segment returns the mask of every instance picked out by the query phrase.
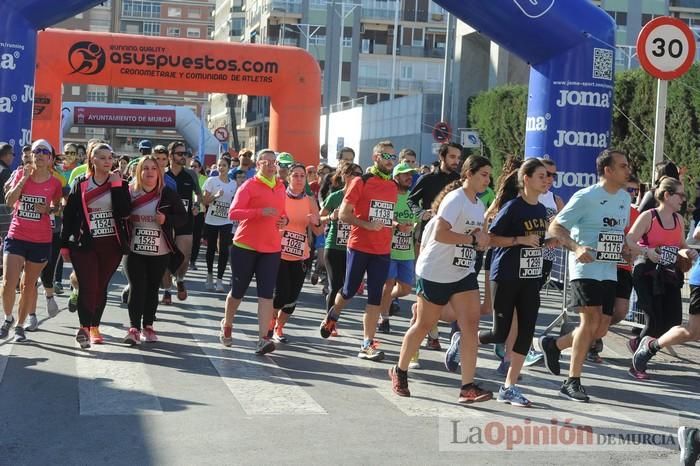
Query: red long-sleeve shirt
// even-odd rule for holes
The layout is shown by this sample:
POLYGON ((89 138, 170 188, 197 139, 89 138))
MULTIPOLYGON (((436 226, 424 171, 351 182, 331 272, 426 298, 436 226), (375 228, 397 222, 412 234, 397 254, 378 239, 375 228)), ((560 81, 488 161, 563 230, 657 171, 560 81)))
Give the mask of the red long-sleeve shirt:
POLYGON ((281 252, 281 235, 277 223, 281 216, 286 216, 285 209, 286 189, 283 182, 278 179, 275 187, 271 188, 254 176, 247 181, 237 190, 229 210, 229 219, 239 222, 233 241, 237 245, 263 253, 281 252), (262 211, 266 208, 277 208, 278 216, 263 216, 262 211))

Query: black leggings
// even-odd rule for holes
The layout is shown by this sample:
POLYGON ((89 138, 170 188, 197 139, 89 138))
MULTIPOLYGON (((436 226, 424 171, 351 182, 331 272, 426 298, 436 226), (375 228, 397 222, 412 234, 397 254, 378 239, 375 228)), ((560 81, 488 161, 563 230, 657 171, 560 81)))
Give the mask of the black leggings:
POLYGON ((326 248, 324 251, 326 268, 329 280, 329 292, 327 296, 327 311, 334 305, 336 296, 343 286, 346 272, 346 251, 330 248, 326 248))
POLYGON ((637 306, 646 315, 646 323, 639 337, 649 336, 658 338, 671 328, 682 323, 682 303, 680 286, 672 283, 661 285, 654 282, 654 278, 650 275, 655 267, 648 264, 642 264, 634 267, 633 274, 633 285, 638 297, 637 306))
POLYGON ((126 259, 126 272, 129 283, 130 290, 128 304, 128 309, 131 327, 141 329, 141 322, 145 326, 153 324, 158 303, 158 292, 160 283, 170 258, 170 254, 155 256, 147 256, 131 252, 126 259))
POLYGON ((53 233, 51 251, 47 265, 41 270, 41 281, 44 288, 54 288, 54 271, 55 271, 60 252, 61 244, 60 233, 53 233))
POLYGON ((190 263, 195 263, 198 257, 200 250, 201 245, 201 241, 205 224, 205 212, 201 212, 196 216, 194 217, 193 240, 190 263))
POLYGON ((278 271, 275 291, 273 297, 273 305, 274 309, 279 309, 287 314, 291 315, 295 309, 297 300, 300 294, 305 279, 306 271, 306 266, 305 261, 293 261, 281 260, 278 271))
POLYGON ((518 333, 512 351, 526 356, 530 348, 535 329, 538 312, 540 306, 539 287, 540 283, 538 279, 520 279, 522 280, 491 281, 493 301, 493 325, 491 330, 479 332, 479 339, 482 344, 492 344, 505 343, 511 327, 513 318, 513 313, 517 312, 518 333))
POLYGON ((207 270, 209 274, 213 274, 213 268, 214 256, 218 247, 219 254, 218 259, 217 278, 222 279, 226 270, 228 261, 229 251, 232 241, 232 225, 228 224, 217 226, 207 224, 206 229, 207 245, 206 256, 207 270))

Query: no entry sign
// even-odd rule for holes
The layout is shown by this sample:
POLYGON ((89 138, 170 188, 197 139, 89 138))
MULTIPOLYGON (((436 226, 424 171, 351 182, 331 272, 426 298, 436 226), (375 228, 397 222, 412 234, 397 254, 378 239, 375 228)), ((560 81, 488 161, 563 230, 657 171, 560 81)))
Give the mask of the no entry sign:
POLYGON ((696 52, 696 45, 693 33, 687 24, 677 18, 664 16, 653 19, 642 28, 637 41, 637 52, 640 64, 645 71, 654 77, 664 80, 676 79, 688 71, 694 61, 696 52))

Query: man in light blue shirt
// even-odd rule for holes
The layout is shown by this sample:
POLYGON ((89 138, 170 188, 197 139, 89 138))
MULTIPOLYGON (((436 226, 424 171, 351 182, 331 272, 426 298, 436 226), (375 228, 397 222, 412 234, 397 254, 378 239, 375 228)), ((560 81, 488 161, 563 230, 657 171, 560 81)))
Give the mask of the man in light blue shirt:
POLYGON ((559 358, 561 350, 571 347, 572 353, 568 378, 561 387, 560 394, 574 401, 587 402, 589 398, 580 382, 583 363, 592 342, 606 334, 611 321, 616 296, 617 264, 631 253, 626 245, 624 230, 629 220, 629 196, 624 189, 631 173, 626 154, 607 148, 596 158, 596 169, 600 179, 598 184, 579 190, 557 215, 549 228, 549 234, 558 239, 562 246, 570 251, 568 259, 571 297, 570 305, 579 311, 580 324, 574 332, 559 338, 544 336, 539 340, 545 357, 545 365, 552 374, 559 375, 559 358))

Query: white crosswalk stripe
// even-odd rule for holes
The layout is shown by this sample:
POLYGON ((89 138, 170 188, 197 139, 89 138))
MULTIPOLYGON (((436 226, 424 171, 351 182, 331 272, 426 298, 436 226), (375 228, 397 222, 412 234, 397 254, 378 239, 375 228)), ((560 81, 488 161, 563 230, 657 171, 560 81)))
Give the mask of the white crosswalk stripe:
POLYGON ((88 416, 103 415, 125 415, 162 414, 161 405, 148 374, 147 367, 141 354, 138 349, 126 347, 119 342, 116 329, 111 329, 110 333, 105 333, 106 345, 94 345, 87 351, 75 358, 76 370, 79 380, 80 414, 88 416))

